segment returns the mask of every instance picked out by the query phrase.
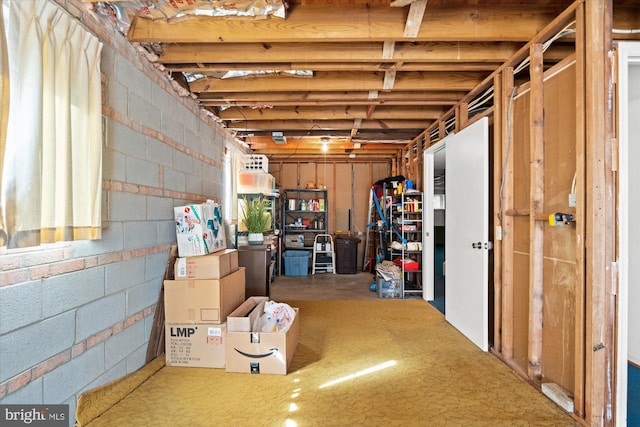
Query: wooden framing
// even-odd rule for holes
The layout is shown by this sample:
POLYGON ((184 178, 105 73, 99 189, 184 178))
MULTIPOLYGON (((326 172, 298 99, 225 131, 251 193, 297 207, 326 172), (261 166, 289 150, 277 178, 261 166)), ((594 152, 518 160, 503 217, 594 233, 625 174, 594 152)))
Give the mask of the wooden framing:
MULTIPOLYGON (((494 239, 494 340, 492 352, 535 386, 539 386, 545 378, 544 363, 554 363, 543 359, 543 347, 554 343, 543 343, 543 301, 554 285, 548 282, 550 273, 545 273, 546 257, 545 233, 549 233, 545 203, 553 210, 559 203, 545 200, 545 184, 554 170, 545 168, 545 143, 560 143, 556 141, 545 141, 544 92, 545 81, 543 44, 570 23, 575 22, 575 58, 567 58, 565 65, 575 61, 575 146, 571 140, 562 142, 570 145, 575 159, 575 182, 573 192, 576 196, 574 229, 568 235, 575 239, 575 267, 571 293, 575 308, 567 324, 575 340, 571 362, 573 389, 574 417, 586 426, 612 426, 615 414, 614 378, 615 374, 615 322, 616 302, 613 290, 615 251, 615 191, 613 85, 611 58, 612 46, 612 0, 577 0, 483 82, 470 92, 423 133, 427 146, 446 136, 451 119, 455 121, 456 133, 485 114, 493 117, 494 133, 493 161, 494 221, 499 239, 494 239), (528 270, 529 296, 527 366, 521 366, 514 359, 514 276, 517 265, 514 256, 514 221, 528 218, 529 227, 528 270), (529 206, 515 206, 514 172, 512 113, 510 109, 512 95, 527 92, 528 99, 530 152, 529 206), (490 87, 494 90, 494 106, 486 111, 470 118, 469 103, 490 87), (529 57, 530 81, 514 91, 514 68, 529 57)), ((568 272, 574 268, 570 261, 568 272)))
POLYGON ((613 388, 614 338, 613 333, 615 308, 611 286, 611 265, 614 260, 614 234, 611 230, 615 223, 614 210, 612 160, 612 128, 613 110, 611 65, 609 56, 612 50, 611 28, 612 0, 586 0, 585 5, 585 37, 584 50, 586 59, 585 66, 585 149, 586 161, 585 214, 586 238, 585 243, 587 268, 585 278, 586 285, 585 392, 585 418, 590 425, 612 425, 613 388))
MULTIPOLYGON (((585 418, 585 279, 585 253, 582 244, 585 240, 585 221, 576 221, 576 247, 580 249, 576 251, 576 314, 575 344, 576 358, 574 376, 575 380, 574 399, 574 413, 581 418, 585 418)), ((576 189, 576 193, 582 196, 576 204, 576 218, 585 218, 585 163, 585 86, 584 82, 585 72, 585 54, 584 49, 576 49, 576 189)), ((584 46, 585 40, 584 11, 584 5, 580 5, 576 11, 576 46, 584 46)))

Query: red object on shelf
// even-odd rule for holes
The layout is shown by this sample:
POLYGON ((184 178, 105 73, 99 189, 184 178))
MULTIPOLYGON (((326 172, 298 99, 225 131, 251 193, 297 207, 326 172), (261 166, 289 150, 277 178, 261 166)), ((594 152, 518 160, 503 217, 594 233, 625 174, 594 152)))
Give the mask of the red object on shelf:
POLYGON ((417 261, 409 259, 405 259, 403 260, 399 258, 396 259, 392 262, 397 266, 401 268, 403 268, 403 263, 404 265, 404 270, 407 271, 416 271, 419 269, 419 265, 417 261))

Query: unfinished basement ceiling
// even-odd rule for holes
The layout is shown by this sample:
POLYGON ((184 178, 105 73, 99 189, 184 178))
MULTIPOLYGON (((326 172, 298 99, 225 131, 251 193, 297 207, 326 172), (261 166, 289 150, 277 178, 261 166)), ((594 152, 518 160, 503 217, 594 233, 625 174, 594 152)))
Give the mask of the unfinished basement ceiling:
MULTIPOLYGON (((161 65, 243 142, 255 152, 277 159, 308 159, 317 156, 345 158, 352 152, 360 159, 391 158, 451 108, 573 2, 568 0, 368 0, 292 0, 251 0, 233 3, 204 0, 136 0, 138 1, 100 3, 102 7, 113 7, 121 17, 126 14, 124 30, 131 42, 140 44, 157 55, 156 62, 161 65), (156 13, 156 20, 140 16, 144 4, 156 13), (162 10, 171 10, 171 5, 182 9, 180 16, 162 16, 162 10), (238 17, 238 7, 243 12, 258 10, 253 16, 238 17), (321 152, 322 143, 328 143, 328 152, 321 152), (222 7, 213 11, 213 5, 222 7)), ((624 29, 635 23, 640 12, 637 0, 614 0, 614 27, 624 29)), ((550 45, 544 57, 548 67, 567 57, 574 51, 573 37, 569 34, 550 45)), ((493 100, 490 95, 471 107, 469 115, 490 107, 493 100)))

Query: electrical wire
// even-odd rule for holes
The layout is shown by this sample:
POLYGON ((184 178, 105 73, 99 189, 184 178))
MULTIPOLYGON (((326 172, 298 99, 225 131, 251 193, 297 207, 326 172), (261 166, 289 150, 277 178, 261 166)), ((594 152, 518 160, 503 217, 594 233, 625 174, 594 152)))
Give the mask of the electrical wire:
POLYGON ((507 167, 509 159, 511 146, 511 121, 512 107, 514 98, 516 91, 516 87, 513 87, 510 95, 509 102, 507 110, 507 149, 505 155, 505 161, 503 167, 503 171, 501 183, 499 193, 499 206, 498 219, 502 224, 503 204, 503 191, 506 178, 507 167))

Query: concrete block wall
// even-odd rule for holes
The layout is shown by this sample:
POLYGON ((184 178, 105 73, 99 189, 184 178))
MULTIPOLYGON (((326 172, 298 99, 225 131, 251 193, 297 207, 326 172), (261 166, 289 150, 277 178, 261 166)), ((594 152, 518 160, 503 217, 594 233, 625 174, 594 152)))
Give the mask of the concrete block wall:
POLYGON ((88 10, 92 5, 76 0, 56 0, 103 41, 101 68, 103 76, 103 234, 101 240, 60 243, 21 250, 0 249, 0 403, 45 404, 67 403, 70 407, 70 426, 74 423, 75 404, 78 394, 134 371, 143 365, 157 301, 170 247, 175 241, 173 206, 210 199, 222 201, 224 197, 223 170, 225 150, 241 151, 227 131, 221 128, 188 97, 179 96, 169 80, 142 55, 139 48, 129 45, 122 35, 88 10))

